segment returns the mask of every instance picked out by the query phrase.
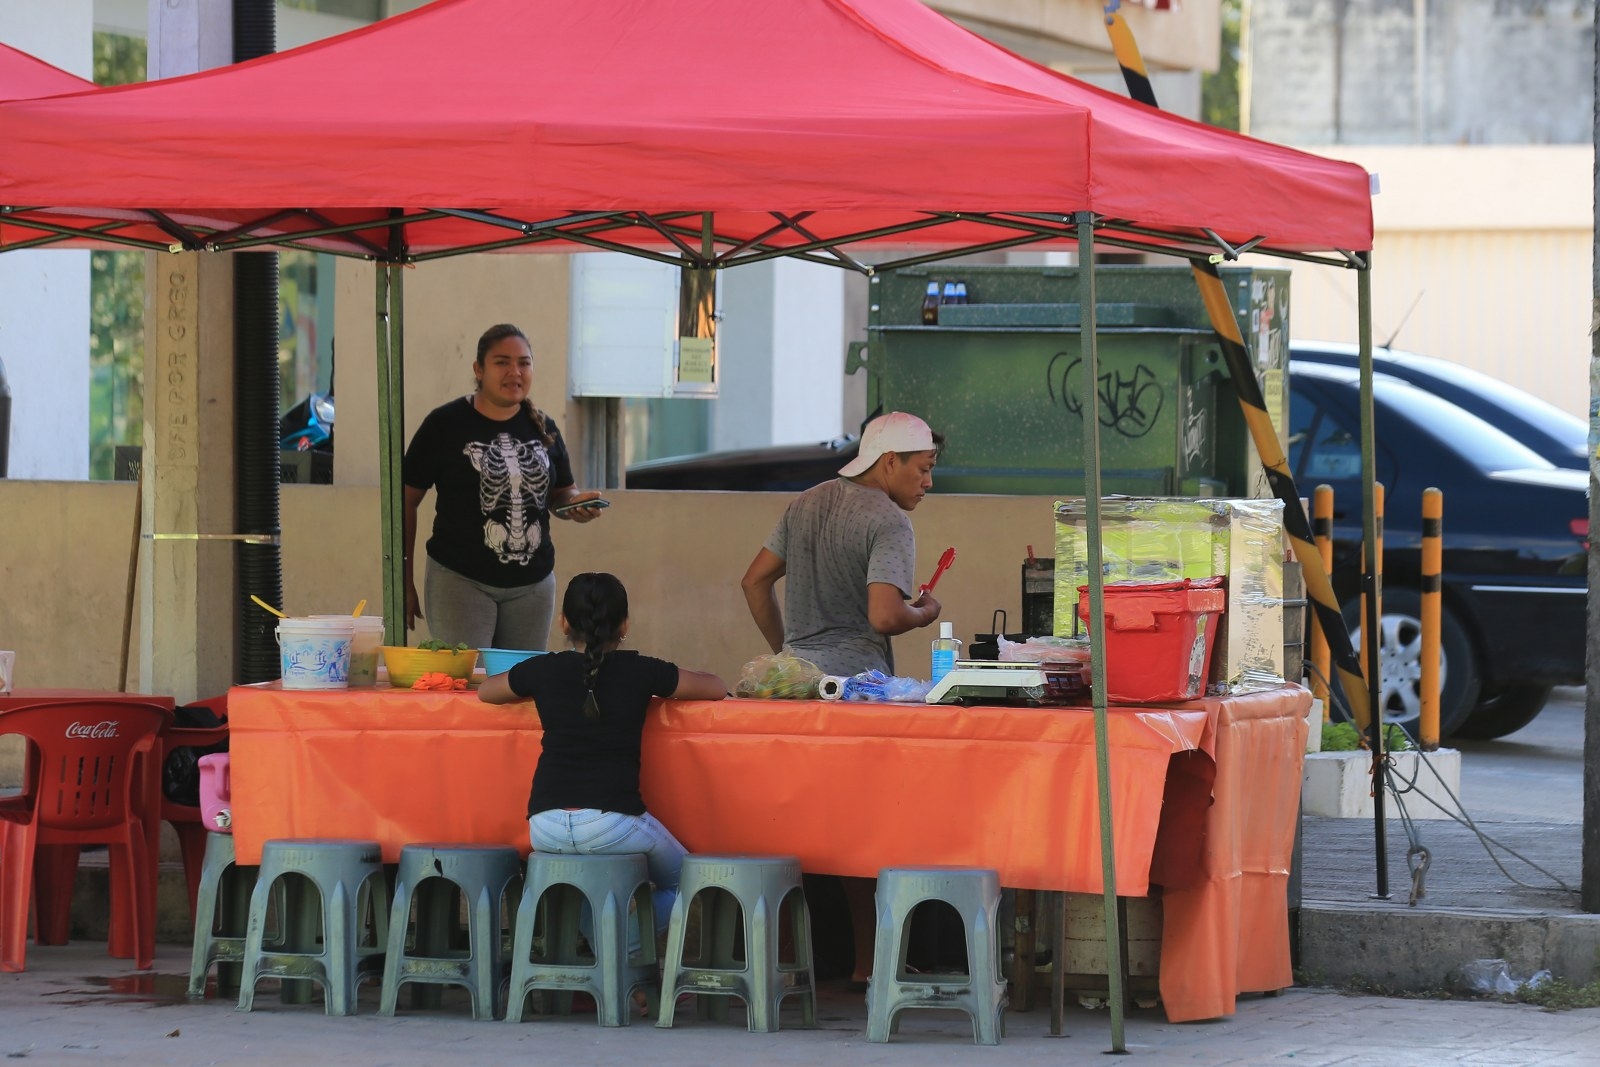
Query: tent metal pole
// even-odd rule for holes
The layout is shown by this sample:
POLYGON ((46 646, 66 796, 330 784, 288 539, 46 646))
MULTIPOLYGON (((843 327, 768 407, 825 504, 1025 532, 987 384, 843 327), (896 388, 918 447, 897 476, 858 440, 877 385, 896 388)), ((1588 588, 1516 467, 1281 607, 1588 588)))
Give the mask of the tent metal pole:
POLYGON ((404 617, 405 599, 403 560, 403 490, 400 478, 400 460, 403 449, 403 398, 399 366, 402 334, 401 267, 379 262, 376 266, 376 330, 380 497, 383 554, 382 567, 383 616, 385 623, 385 644, 402 647, 407 643, 404 617))
POLYGON ((387 268, 390 275, 389 353, 390 357, 389 376, 391 395, 388 407, 389 447, 384 456, 388 476, 383 489, 392 520, 392 536, 389 577, 395 590, 394 600, 400 629, 398 645, 405 645, 404 606, 405 598, 403 547, 403 529, 404 517, 402 463, 404 447, 404 352, 404 266, 392 262, 387 268))
MULTIPOLYGON (((1079 260, 1078 281, 1081 312, 1080 355, 1084 367, 1082 391, 1087 558, 1090 605, 1091 692, 1094 721, 1108 989, 1113 1053, 1125 1053, 1124 1017, 1125 1013, 1124 966, 1117 900, 1107 705, 1103 554, 1101 520, 1100 438, 1096 287, 1094 259, 1094 214, 1082 211, 1076 215, 1079 260)), ((1058 931, 1054 964, 1058 974, 1066 964, 1060 949, 1065 931, 1058 931)))
POLYGON ((1382 577, 1377 557, 1380 543, 1376 496, 1376 456, 1373 395, 1371 259, 1369 254, 1365 268, 1358 272, 1358 325, 1363 515, 1363 567, 1362 581, 1366 611, 1361 623, 1363 636, 1362 647, 1369 709, 1368 740, 1371 751, 1376 884, 1375 898, 1389 899, 1385 814, 1387 754, 1384 735, 1380 661, 1382 577))

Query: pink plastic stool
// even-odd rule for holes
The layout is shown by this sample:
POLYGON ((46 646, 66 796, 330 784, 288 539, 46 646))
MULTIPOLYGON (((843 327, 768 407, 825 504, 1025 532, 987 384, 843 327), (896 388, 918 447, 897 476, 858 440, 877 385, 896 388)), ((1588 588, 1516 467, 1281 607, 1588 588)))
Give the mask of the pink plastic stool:
POLYGON ((230 758, 228 753, 214 753, 200 757, 198 764, 200 774, 199 797, 203 826, 210 832, 231 833, 231 801, 230 758))

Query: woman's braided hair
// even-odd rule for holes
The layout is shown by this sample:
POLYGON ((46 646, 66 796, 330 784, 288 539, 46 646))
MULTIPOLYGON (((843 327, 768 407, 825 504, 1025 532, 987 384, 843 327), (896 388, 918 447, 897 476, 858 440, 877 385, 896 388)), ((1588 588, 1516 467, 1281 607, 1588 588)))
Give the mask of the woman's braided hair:
POLYGON ((573 642, 583 644, 586 696, 583 713, 590 719, 597 719, 601 712, 594 693, 598 673, 605 659, 607 649, 620 638, 622 628, 628 618, 627 592, 620 581, 610 573, 586 572, 573 577, 565 591, 562 608, 573 642))
MULTIPOLYGON (((515 337, 520 339, 531 348, 531 343, 521 329, 513 324, 503 323, 491 327, 482 334, 478 340, 475 363, 482 369, 488 351, 497 343, 508 338, 515 337)), ((548 448, 554 446, 554 439, 547 429, 545 416, 532 402, 530 398, 524 397, 521 405, 524 411, 533 422, 535 430, 543 444, 548 448)))

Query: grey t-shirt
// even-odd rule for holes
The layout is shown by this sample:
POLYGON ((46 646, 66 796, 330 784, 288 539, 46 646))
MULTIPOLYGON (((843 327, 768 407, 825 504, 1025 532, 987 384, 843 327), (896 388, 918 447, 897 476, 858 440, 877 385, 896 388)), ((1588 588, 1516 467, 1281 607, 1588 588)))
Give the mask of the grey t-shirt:
POLYGON ((908 597, 914 588, 915 540, 909 517, 883 491, 838 478, 806 491, 792 501, 764 546, 786 562, 784 601, 785 646, 797 655, 816 663, 826 674, 847 676, 874 668, 893 674, 893 657, 888 637, 873 630, 868 617, 868 584, 890 583, 908 597))

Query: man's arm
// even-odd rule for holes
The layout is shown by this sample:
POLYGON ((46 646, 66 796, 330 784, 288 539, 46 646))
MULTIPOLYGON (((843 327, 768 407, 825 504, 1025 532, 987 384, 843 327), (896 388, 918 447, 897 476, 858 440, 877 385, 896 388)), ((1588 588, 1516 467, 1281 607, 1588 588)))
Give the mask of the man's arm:
POLYGON ((875 582, 868 585, 868 619, 875 631, 890 637, 929 625, 937 619, 941 610, 939 602, 926 592, 913 601, 907 602, 898 588, 890 583, 875 582))
POLYGON ((754 559, 740 582, 751 614, 758 628, 774 653, 781 651, 784 637, 783 615, 775 591, 776 582, 786 574, 786 561, 763 546, 754 559))

